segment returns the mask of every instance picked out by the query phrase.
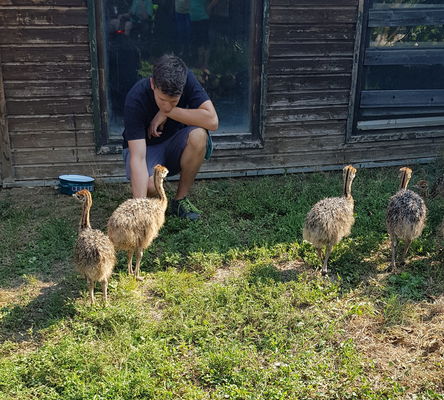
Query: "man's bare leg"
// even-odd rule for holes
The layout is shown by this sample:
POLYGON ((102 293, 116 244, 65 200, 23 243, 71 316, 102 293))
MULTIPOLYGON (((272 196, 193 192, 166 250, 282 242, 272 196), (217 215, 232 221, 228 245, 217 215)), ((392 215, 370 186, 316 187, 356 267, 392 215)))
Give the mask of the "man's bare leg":
POLYGON ((154 185, 154 181, 153 176, 150 176, 148 182, 147 198, 148 197, 154 197, 158 195, 154 185))
POLYGON ((203 162, 206 150, 208 135, 205 129, 199 128, 195 128, 189 134, 188 141, 181 158, 181 174, 179 183, 175 198, 176 200, 186 197, 203 162))

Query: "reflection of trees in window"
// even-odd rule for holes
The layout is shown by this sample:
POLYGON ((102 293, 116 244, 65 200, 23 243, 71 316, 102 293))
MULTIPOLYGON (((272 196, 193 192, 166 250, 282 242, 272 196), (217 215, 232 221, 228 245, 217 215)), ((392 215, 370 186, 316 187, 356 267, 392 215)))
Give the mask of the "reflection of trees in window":
POLYGON ((425 7, 440 7, 444 6, 440 4, 440 0, 374 0, 372 6, 374 9, 383 8, 393 8, 400 7, 404 8, 425 7))
POLYGON ((430 46, 444 41, 444 32, 443 25, 436 21, 430 22, 430 16, 433 9, 444 9, 444 4, 439 0, 373 0, 370 11, 379 15, 385 15, 385 17, 378 22, 386 21, 387 26, 378 26, 371 29, 370 38, 370 47, 386 47, 399 46, 406 47, 413 46, 417 47, 422 46, 430 46), (392 16, 397 15, 399 20, 404 19, 407 21, 404 25, 400 23, 398 27, 393 23, 388 23, 388 14, 384 14, 390 10, 394 10, 392 16), (414 12, 418 9, 418 15, 414 12), (408 10, 412 8, 416 10, 408 10))
POLYGON ((409 27, 381 27, 373 28, 371 32, 370 43, 370 47, 384 47, 401 46, 406 47, 413 46, 417 47, 424 46, 431 46, 435 44, 443 44, 444 40, 444 25, 434 26, 419 25, 421 26, 409 27))
POLYGON ((216 99, 228 95, 232 95, 234 90, 242 90, 242 84, 248 83, 248 48, 245 40, 233 41, 222 38, 215 41, 212 45, 209 68, 209 74, 203 83, 208 91, 210 96, 216 99))

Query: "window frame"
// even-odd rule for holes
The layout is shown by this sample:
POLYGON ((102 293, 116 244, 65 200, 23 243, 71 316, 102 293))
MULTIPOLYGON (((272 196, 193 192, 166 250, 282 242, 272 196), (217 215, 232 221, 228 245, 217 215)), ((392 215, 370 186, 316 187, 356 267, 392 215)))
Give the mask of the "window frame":
MULTIPOLYGON (((251 0, 252 11, 251 15, 253 32, 251 34, 252 42, 251 83, 250 102, 251 119, 250 124, 252 132, 240 132, 220 133, 214 132, 212 136, 215 149, 263 148, 263 135, 265 127, 266 93, 266 61, 268 57, 268 36, 269 0, 259 1, 251 0)), ((102 5, 105 0, 87 0, 91 62, 92 104, 92 112, 95 135, 96 154, 113 154, 122 152, 122 139, 118 137, 110 137, 108 131, 108 106, 106 88, 106 54, 104 18, 102 5)))
MULTIPOLYGON (((361 96, 363 92, 362 87, 366 55, 368 58, 368 36, 370 29, 373 25, 369 26, 370 19, 369 15, 370 11, 371 0, 359 0, 355 42, 353 57, 351 88, 348 114, 346 130, 346 143, 384 141, 390 140, 444 137, 444 122, 427 125, 421 125, 417 117, 412 119, 406 118, 387 117, 384 121, 389 121, 393 122, 393 126, 377 127, 377 124, 369 128, 367 133, 363 130, 358 131, 357 126, 359 119, 359 113, 361 105, 361 96), (428 131, 418 131, 419 125, 428 131)), ((403 51, 398 49, 390 50, 375 50, 373 53, 386 51, 389 53, 395 51, 403 51)), ((434 51, 431 49, 420 49, 421 52, 434 51)), ((370 90, 366 92, 368 99, 372 94, 370 90)), ((417 62, 411 64, 422 64, 417 62)), ((372 52, 370 49, 370 56, 372 52)))

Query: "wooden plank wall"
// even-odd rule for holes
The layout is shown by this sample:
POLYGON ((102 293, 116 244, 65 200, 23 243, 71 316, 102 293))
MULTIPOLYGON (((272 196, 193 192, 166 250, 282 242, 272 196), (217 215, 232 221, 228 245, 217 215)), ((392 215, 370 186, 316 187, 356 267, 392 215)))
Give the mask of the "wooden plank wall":
MULTIPOLYGON (((264 148, 216 150, 211 160, 203 165, 201 176, 253 175, 257 173, 277 173, 289 171, 341 168, 345 163, 396 164, 404 160, 423 160, 435 156, 444 140, 440 137, 364 143, 344 143, 350 90, 358 0, 270 0, 268 57, 266 61, 267 80, 264 148)), ((17 183, 53 181, 61 173, 78 173, 101 177, 121 179, 124 173, 120 155, 96 155, 92 116, 91 66, 88 38, 87 0, 0 0, 0 22, 3 28, 0 38, 0 55, 7 114, 7 123, 11 148, 12 172, 17 183)))
POLYGON ((0 54, 11 153, 13 178, 17 181, 39 181, 54 180, 62 173, 75 173, 92 174, 96 176, 122 173, 118 160, 119 155, 96 157, 92 115, 91 69, 88 30, 88 17, 86 0, 0 0, 0 23, 2 30, 0 37, 0 54))

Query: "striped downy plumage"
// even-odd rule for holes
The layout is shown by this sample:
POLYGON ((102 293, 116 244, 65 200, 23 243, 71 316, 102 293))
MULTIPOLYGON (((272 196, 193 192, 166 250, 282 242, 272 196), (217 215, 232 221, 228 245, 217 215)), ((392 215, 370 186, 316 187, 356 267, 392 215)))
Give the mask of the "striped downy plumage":
POLYGON ((430 197, 430 191, 429 184, 427 180, 421 179, 422 180, 418 180, 414 186, 414 189, 416 189, 416 192, 424 199, 426 199, 430 197))
POLYGON ((354 222, 354 201, 351 192, 351 186, 356 173, 356 169, 350 165, 343 168, 343 175, 344 179, 343 190, 343 196, 339 197, 327 198, 321 200, 314 205, 307 215, 303 230, 303 238, 311 243, 317 250, 319 257, 323 262, 322 273, 327 275, 327 263, 333 247, 336 244, 344 237, 349 235, 354 222), (321 252, 325 247, 325 255, 321 252))
POLYGON ((94 293, 94 287, 96 282, 100 282, 102 287, 104 302, 107 303, 107 295, 108 281, 111 275, 116 262, 115 252, 114 247, 108 236, 99 230, 91 228, 90 221, 90 211, 92 204, 92 197, 90 192, 85 189, 72 195, 83 204, 82 215, 79 228, 79 234, 75 245, 74 254, 74 260, 77 269, 87 280, 91 305, 95 302, 94 293))
POLYGON ((386 217, 387 230, 391 240, 391 255, 392 253, 391 267, 396 269, 396 253, 399 240, 405 241, 405 247, 400 261, 403 262, 407 254, 410 245, 413 240, 420 236, 425 225, 427 210, 426 206, 422 198, 416 193, 407 189, 407 187, 412 175, 412 170, 406 167, 400 168, 401 176, 401 182, 399 191, 390 198, 386 217))
POLYGON ((140 274, 140 265, 143 252, 152 242, 157 236, 165 220, 165 214, 167 207, 167 198, 163 186, 163 181, 169 172, 164 166, 156 165, 154 169, 154 183, 158 196, 156 197, 128 199, 115 210, 108 221, 108 234, 116 249, 117 250, 126 250, 128 254, 128 274, 135 274, 136 279, 141 279, 140 274), (134 253, 136 251, 136 263, 135 270, 133 270, 132 261, 134 253))
POLYGON ((431 188, 430 193, 430 197, 433 198, 439 196, 444 198, 444 174, 443 174, 436 179, 431 188))
POLYGON ((422 198, 428 198, 432 199, 439 196, 444 198, 444 175, 441 175, 432 183, 431 188, 428 181, 423 179, 419 180, 414 186, 418 191, 422 198))

